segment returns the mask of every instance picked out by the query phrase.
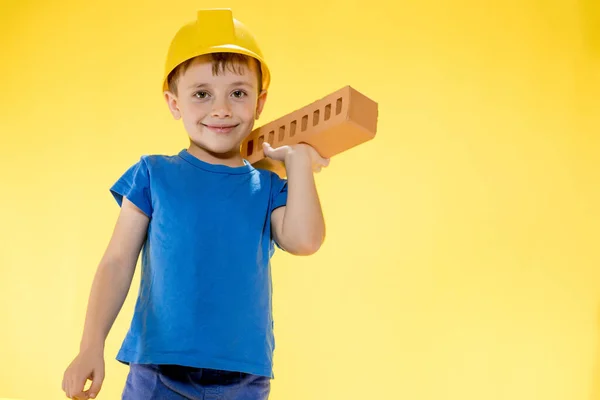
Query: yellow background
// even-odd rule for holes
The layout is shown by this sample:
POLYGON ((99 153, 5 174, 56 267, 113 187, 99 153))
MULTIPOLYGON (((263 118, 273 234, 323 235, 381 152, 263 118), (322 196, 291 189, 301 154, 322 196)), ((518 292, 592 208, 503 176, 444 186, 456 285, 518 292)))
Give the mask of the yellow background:
MULTIPOLYGON (((600 3, 594 0, 329 1, 285 2, 272 0, 215 2, 181 1, 2 1, 0 19, 0 183, 0 396, 28 399, 60 399, 62 374, 78 348, 91 281, 119 211, 107 188, 143 153, 176 153, 188 144, 181 124, 172 120, 160 94, 161 69, 171 35, 201 7, 230 7, 256 34, 273 72, 273 85, 261 125, 348 84, 380 103, 379 131, 375 140, 334 158, 330 167, 317 177, 328 226, 328 241, 317 255, 302 259, 279 253, 274 258, 275 306, 277 344, 272 399, 559 400, 600 400, 600 161, 600 3)), ((107 376, 100 399, 118 399, 128 370, 113 359, 129 324, 138 277, 106 344, 107 376)))

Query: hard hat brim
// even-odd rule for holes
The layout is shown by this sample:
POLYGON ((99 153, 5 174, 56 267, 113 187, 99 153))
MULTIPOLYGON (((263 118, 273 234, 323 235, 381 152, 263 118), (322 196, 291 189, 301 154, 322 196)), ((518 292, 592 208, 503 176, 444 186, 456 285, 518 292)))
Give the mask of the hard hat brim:
POLYGON ((196 57, 217 53, 232 53, 245 55, 256 59, 259 63, 262 75, 262 85, 261 90, 267 90, 270 84, 270 72, 265 62, 262 57, 251 51, 239 46, 231 44, 222 44, 224 45, 213 46, 209 49, 205 49, 205 51, 197 52, 190 54, 187 58, 175 65, 169 67, 166 71, 163 80, 163 91, 169 90, 167 81, 170 73, 183 63, 196 57))

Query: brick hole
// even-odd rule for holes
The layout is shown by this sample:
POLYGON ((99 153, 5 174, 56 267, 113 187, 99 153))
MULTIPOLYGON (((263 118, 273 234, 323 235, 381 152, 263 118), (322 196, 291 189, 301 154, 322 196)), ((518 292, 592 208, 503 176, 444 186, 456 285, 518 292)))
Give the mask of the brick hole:
POLYGON ((290 127, 290 137, 294 137, 295 133, 296 133, 296 129, 297 121, 295 120, 291 122, 290 127))
POLYGON ((324 121, 330 120, 329 119, 331 115, 331 104, 327 104, 325 107, 324 117, 324 121))
POLYGON ((274 142, 275 133, 274 131, 270 131, 268 135, 268 143, 272 145, 274 142))
POLYGON ((250 140, 248 141, 247 156, 251 156, 253 153, 253 145, 254 141, 252 140, 250 140))
POLYGON ((283 141, 285 137, 285 126, 280 126, 279 129, 279 134, 278 141, 283 141))
POLYGON ((301 131, 305 131, 307 129, 308 119, 308 115, 304 115, 302 118, 301 127, 301 131))
POLYGON ((320 113, 320 109, 319 111, 318 109, 313 112, 313 121, 312 125, 315 126, 319 123, 320 113))
POLYGON ((336 102, 336 115, 340 114, 342 109, 342 98, 338 98, 336 102))

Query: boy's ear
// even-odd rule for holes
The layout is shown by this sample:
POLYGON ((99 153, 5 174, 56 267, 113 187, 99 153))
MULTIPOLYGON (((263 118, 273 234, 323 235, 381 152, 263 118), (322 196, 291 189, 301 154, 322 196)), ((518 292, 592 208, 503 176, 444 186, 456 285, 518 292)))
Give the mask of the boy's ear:
POLYGON ((165 102, 166 101, 170 111, 174 118, 177 120, 181 118, 181 112, 178 106, 178 100, 176 95, 169 91, 165 91, 164 94, 165 98, 165 102))
POLYGON ((267 97, 267 91, 263 90, 259 95, 257 100, 257 104, 255 114, 255 119, 258 120, 263 110, 267 97))

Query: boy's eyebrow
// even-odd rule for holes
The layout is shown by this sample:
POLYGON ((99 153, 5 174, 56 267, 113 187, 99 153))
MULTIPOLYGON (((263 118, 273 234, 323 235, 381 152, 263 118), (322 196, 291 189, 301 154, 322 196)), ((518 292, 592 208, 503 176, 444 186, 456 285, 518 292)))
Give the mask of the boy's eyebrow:
POLYGON ((199 88, 208 86, 208 84, 200 83, 195 83, 191 85, 187 88, 199 88))
MULTIPOLYGON (((248 82, 242 81, 237 81, 232 83, 231 82, 230 86, 246 86, 252 88, 254 87, 254 85, 248 82)), ((190 89, 195 88, 199 88, 208 87, 211 85, 207 83, 196 83, 189 86, 190 89)))
POLYGON ((254 86, 254 85, 248 82, 242 81, 236 81, 231 84, 231 86, 247 86, 253 88, 254 86))

